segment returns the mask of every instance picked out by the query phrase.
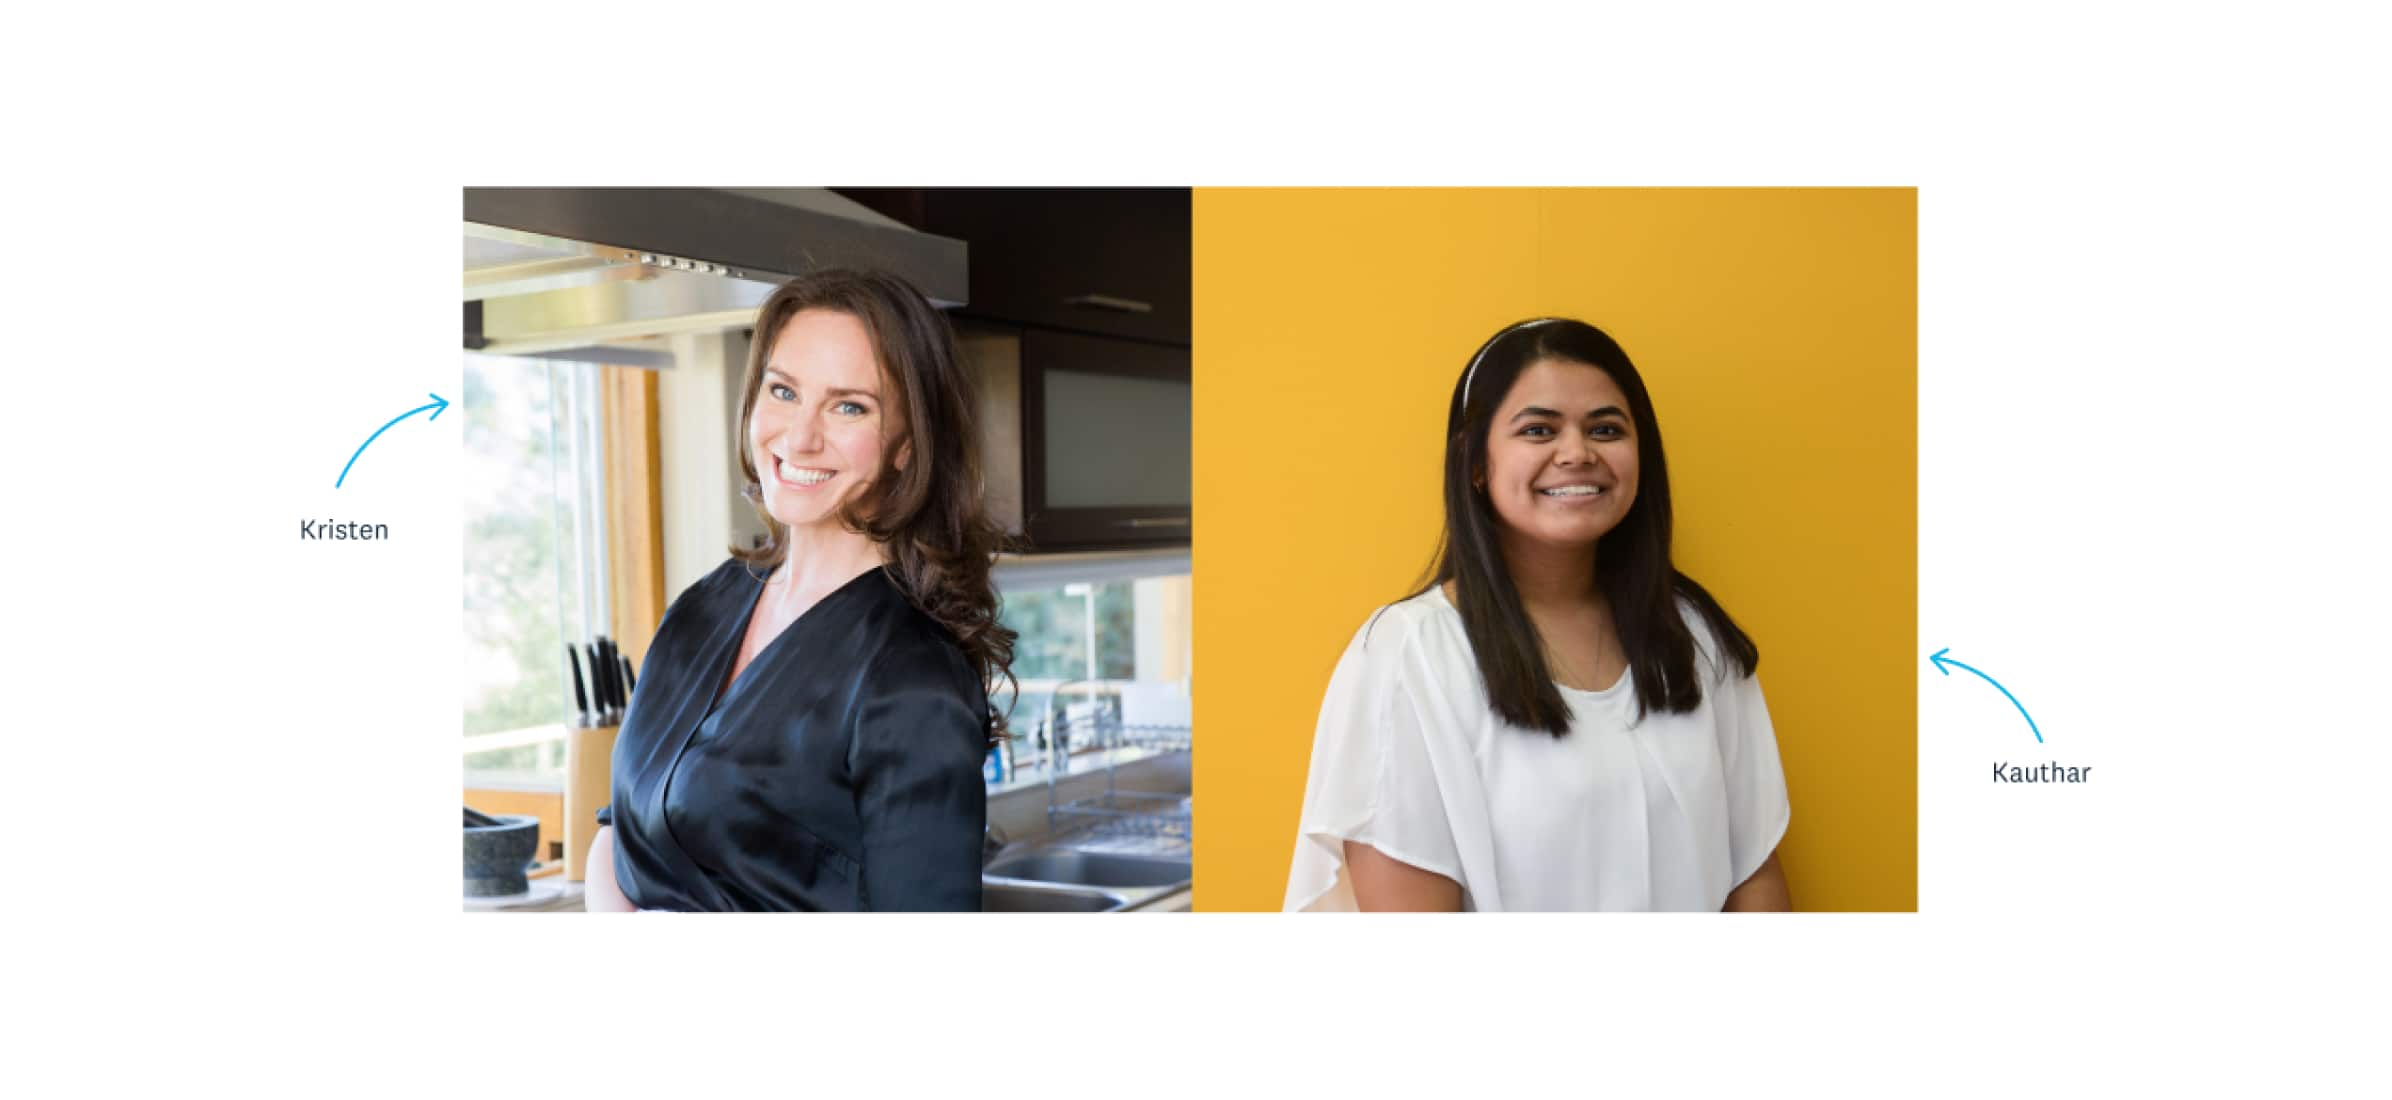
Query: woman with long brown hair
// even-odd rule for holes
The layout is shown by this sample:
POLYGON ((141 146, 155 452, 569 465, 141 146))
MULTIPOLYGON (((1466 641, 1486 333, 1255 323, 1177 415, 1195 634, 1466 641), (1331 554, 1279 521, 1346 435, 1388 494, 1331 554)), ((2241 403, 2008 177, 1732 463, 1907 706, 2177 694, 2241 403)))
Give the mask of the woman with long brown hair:
POLYGON ((983 509, 971 391, 946 320, 913 288, 885 274, 830 270, 787 283, 759 309, 740 415, 745 491, 772 533, 762 548, 743 548, 675 600, 660 624, 614 749, 613 800, 587 866, 588 908, 690 910, 978 910, 986 802, 980 762, 1003 728, 988 695, 1010 673, 1013 633, 999 624, 990 568, 1002 534, 983 509))
POLYGON ((1548 317, 1507 326, 1485 341, 1455 383, 1447 420, 1444 539, 1427 585, 1364 624, 1335 670, 1320 716, 1286 905, 1287 909, 1649 910, 1787 909, 1790 891, 1775 854, 1790 814, 1774 733, 1756 676, 1759 649, 1706 590, 1672 564, 1670 487, 1657 416, 1638 371, 1611 337, 1581 321, 1548 317))

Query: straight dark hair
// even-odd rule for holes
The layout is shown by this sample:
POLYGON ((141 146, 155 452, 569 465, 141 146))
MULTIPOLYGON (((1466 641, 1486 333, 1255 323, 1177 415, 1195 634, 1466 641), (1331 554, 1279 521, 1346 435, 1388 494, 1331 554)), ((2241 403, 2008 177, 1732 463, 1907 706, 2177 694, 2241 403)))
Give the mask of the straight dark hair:
POLYGON ((1449 409, 1444 479, 1445 526, 1430 578, 1414 595, 1452 581, 1456 606, 1494 711, 1510 725, 1565 735, 1571 714, 1552 677, 1544 645, 1518 594, 1497 539, 1499 520, 1479 479, 1486 467, 1492 419, 1520 374, 1534 363, 1550 359, 1596 367, 1609 375, 1626 396, 1637 441, 1639 468, 1637 493, 1626 516, 1598 541, 1595 570, 1598 587, 1611 605, 1613 620, 1635 685, 1639 720, 1653 708, 1680 714, 1697 708, 1702 697, 1694 639, 1676 604, 1682 598, 1702 616, 1723 652, 1717 656, 1745 676, 1757 671, 1759 650, 1710 594, 1671 562, 1672 512, 1661 432, 1645 384, 1624 351, 1603 331, 1577 320, 1546 318, 1506 326, 1482 345, 1455 385, 1449 409))

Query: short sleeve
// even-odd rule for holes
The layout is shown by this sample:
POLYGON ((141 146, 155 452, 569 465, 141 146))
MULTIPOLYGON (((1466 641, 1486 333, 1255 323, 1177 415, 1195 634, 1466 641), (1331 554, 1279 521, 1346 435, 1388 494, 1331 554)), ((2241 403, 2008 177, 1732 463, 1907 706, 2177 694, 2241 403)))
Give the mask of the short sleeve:
POLYGON ((987 746, 986 696, 963 685, 960 654, 947 654, 953 661, 882 655, 856 708, 849 763, 856 780, 861 837, 862 895, 868 909, 904 911, 978 911, 981 907, 981 862, 986 820, 986 789, 980 765, 987 746))
POLYGON ((1712 684, 1729 820, 1731 890, 1751 877, 1781 842, 1790 819, 1790 805, 1772 722, 1756 675, 1739 675, 1731 670, 1712 684))
POLYGON ((1464 883, 1461 860, 1427 741, 1430 725, 1402 670, 1403 624, 1382 621, 1358 633, 1334 671, 1318 718, 1297 847, 1284 904, 1288 911, 1350 911, 1356 908, 1345 860, 1346 841, 1368 844, 1390 858, 1464 883))

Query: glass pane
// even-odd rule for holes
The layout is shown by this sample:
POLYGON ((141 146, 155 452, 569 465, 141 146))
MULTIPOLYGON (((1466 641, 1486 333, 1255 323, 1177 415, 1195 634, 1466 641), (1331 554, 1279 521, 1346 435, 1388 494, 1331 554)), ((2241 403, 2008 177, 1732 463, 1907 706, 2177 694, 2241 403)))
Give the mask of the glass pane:
POLYGON ((1001 617, 1005 624, 1018 632, 1013 670, 1021 685, 1020 698, 1009 720, 1020 750, 1041 750, 1037 731, 1051 697, 1065 683, 1090 680, 1182 680, 1189 675, 1187 655, 1192 632, 1187 575, 1005 591, 1001 617))
POLYGON ((468 354, 459 413, 464 417, 465 479, 463 510, 465 672, 463 731, 468 740, 465 762, 468 783, 553 784, 561 778, 564 724, 571 720, 572 688, 564 657, 565 640, 586 641, 593 622, 604 622, 603 513, 597 507, 600 491, 594 369, 584 365, 468 354))
POLYGON ((1191 502, 1191 387, 1185 382, 1048 369, 1045 375, 1045 501, 1049 508, 1098 507, 1185 507, 1191 502))

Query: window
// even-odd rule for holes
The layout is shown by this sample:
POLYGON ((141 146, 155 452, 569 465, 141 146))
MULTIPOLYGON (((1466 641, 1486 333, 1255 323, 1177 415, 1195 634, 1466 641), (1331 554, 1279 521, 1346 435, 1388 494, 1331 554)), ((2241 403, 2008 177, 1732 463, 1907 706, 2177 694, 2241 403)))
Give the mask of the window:
POLYGON ((1039 726, 1051 698, 1064 684, 1095 679, 1176 682, 1190 679, 1192 630, 1190 576, 1180 575, 1054 584, 1042 587, 1007 586, 1004 591, 1002 621, 1017 632, 1013 670, 1020 683, 1019 698, 1009 718, 1019 764, 1031 764, 1043 748, 1039 726))
POLYGON ((574 704, 565 644, 586 642, 609 622, 597 368, 592 364, 469 354, 465 358, 463 401, 466 484, 463 504, 465 673, 463 717, 465 777, 467 786, 556 786, 562 779, 565 728, 574 704))

